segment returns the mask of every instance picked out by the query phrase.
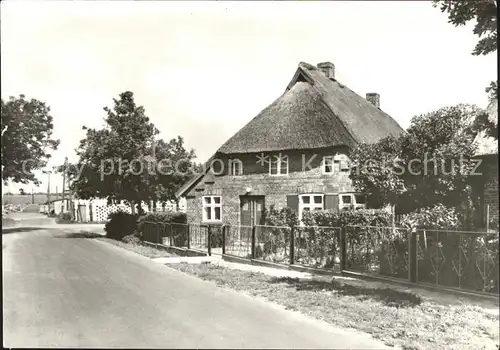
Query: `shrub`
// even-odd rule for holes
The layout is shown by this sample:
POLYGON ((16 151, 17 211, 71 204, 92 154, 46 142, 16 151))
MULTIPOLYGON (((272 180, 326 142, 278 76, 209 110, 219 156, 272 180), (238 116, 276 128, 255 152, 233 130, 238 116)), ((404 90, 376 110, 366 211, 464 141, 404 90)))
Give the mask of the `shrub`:
MULTIPOLYGON (((301 260, 306 263, 324 267, 328 267, 333 266, 334 262, 338 257, 340 240, 340 228, 347 228, 347 243, 351 250, 362 246, 366 246, 372 236, 377 234, 382 231, 387 231, 385 228, 380 230, 368 226, 374 226, 387 227, 391 225, 392 220, 390 212, 380 209, 361 209, 337 212, 325 211, 316 211, 304 213, 302 221, 306 227, 300 229, 300 237, 298 245, 301 253, 301 260)), ((350 256, 354 259, 356 255, 352 252, 350 256)))
POLYGON ((317 226, 340 227, 348 225, 355 226, 359 225, 362 226, 391 226, 392 219, 391 218, 391 214, 385 210, 381 209, 360 209, 356 210, 352 210, 336 212, 324 211, 316 211, 303 214, 303 223, 307 226, 317 226))
POLYGON ((168 222, 177 223, 187 223, 187 217, 186 213, 178 212, 153 212, 139 217, 139 224, 146 221, 151 222, 159 222, 164 223, 168 222))
POLYGON ((125 236, 132 234, 137 228, 137 215, 133 215, 122 211, 119 211, 114 213, 109 214, 108 221, 105 226, 106 237, 117 240, 121 240, 125 236))
POLYGON ((259 231, 258 241, 261 245, 261 246, 256 253, 256 256, 270 259, 277 262, 287 258, 290 239, 290 229, 297 227, 299 223, 297 215, 291 208, 286 207, 282 209, 276 209, 274 205, 270 205, 269 209, 265 209, 265 224, 272 227, 267 227, 259 231))
POLYGON ((456 229, 460 223, 459 217, 454 208, 445 207, 443 204, 438 204, 432 207, 422 208, 408 214, 403 215, 400 224, 404 227, 412 229, 420 229, 424 228, 429 229, 442 229, 446 228, 451 229, 456 229))
POLYGON ((265 209, 265 214, 264 212, 265 217, 266 225, 271 226, 281 226, 296 227, 299 223, 297 215, 291 208, 285 207, 280 210, 276 209, 274 205, 270 205, 269 209, 265 209))
POLYGON ((123 243, 134 244, 138 245, 141 244, 141 240, 138 234, 138 232, 134 232, 133 234, 127 235, 122 238, 123 243))

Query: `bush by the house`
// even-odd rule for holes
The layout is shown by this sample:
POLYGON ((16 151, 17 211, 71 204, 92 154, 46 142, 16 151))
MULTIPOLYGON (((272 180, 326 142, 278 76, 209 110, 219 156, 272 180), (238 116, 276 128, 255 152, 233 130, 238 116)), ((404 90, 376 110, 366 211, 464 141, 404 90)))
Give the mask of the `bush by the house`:
POLYGON ((385 210, 363 209, 353 210, 336 212, 324 211, 316 211, 304 213, 302 220, 305 227, 298 230, 299 235, 297 246, 298 255, 301 263, 311 264, 320 267, 332 267, 335 261, 339 259, 340 232, 341 228, 345 230, 346 234, 347 245, 351 252, 349 256, 349 261, 354 265, 363 265, 370 264, 372 259, 377 258, 372 254, 363 254, 359 248, 370 244, 374 237, 385 234, 391 224, 391 214, 385 210))
POLYGON ((391 226, 391 214, 385 210, 381 209, 360 209, 356 210, 349 210, 337 212, 323 211, 305 212, 302 220, 305 226, 322 226, 333 227, 356 226, 384 226, 386 227, 391 226))
POLYGON ((420 229, 424 228, 429 229, 456 229, 459 225, 459 216, 454 208, 445 207, 445 206, 441 204, 434 205, 436 206, 421 208, 408 214, 404 214, 400 222, 401 226, 411 229, 420 229))
POLYGON ((137 215, 133 215, 122 211, 119 211, 114 213, 109 214, 108 221, 105 226, 106 237, 113 239, 120 240, 124 237, 133 233, 137 228, 137 215))
POLYGON ((486 235, 482 233, 459 233, 463 225, 463 221, 455 209, 439 204, 433 207, 422 208, 416 211, 403 216, 401 224, 410 229, 417 232, 419 250, 418 281, 435 283, 437 281, 442 285, 453 287, 458 287, 460 282, 462 287, 488 291, 498 291, 498 273, 494 268, 490 269, 489 266, 498 266, 498 233, 486 235), (485 284, 481 275, 488 275, 492 278, 485 284), (436 270, 435 266, 440 266, 440 270, 436 270), (460 278, 457 270, 460 271, 460 278))

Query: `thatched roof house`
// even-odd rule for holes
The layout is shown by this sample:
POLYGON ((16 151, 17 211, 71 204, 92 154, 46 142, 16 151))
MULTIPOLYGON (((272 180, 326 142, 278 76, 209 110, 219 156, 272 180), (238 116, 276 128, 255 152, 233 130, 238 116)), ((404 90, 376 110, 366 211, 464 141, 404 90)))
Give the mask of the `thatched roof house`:
MULTIPOLYGON (((224 155, 293 150, 306 150, 342 146, 351 148, 360 143, 374 143, 387 136, 400 136, 405 132, 397 122, 380 108, 380 96, 376 93, 368 93, 365 99, 335 79, 335 66, 327 61, 314 66, 300 61, 294 76, 287 86, 285 92, 270 105, 263 110, 221 146, 205 164, 205 170, 220 155, 224 155)), ((177 193, 178 197, 183 196, 204 174, 192 178, 177 193)))

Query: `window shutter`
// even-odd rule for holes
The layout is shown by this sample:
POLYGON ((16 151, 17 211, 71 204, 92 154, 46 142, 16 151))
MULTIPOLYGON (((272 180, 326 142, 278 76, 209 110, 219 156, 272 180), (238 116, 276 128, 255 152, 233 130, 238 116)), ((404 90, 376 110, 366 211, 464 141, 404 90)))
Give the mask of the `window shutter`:
POLYGON ((299 199, 298 195, 287 195, 287 207, 291 208, 294 212, 298 214, 298 209, 299 199))
POLYGON ((336 212, 339 210, 339 196, 337 195, 325 195, 325 210, 336 212))

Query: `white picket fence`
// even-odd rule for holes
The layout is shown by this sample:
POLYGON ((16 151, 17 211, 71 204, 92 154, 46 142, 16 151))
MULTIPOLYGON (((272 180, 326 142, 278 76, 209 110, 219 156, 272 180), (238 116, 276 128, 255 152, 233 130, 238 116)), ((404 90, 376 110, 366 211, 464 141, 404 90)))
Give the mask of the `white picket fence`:
MULTIPOLYGON (((101 199, 91 200, 81 200, 75 199, 73 202, 74 213, 73 213, 75 220, 82 222, 103 222, 108 220, 109 214, 120 211, 131 213, 131 209, 130 205, 124 203, 108 205, 106 200, 101 199)), ((156 212, 173 212, 177 211, 182 212, 186 212, 186 203, 185 199, 181 199, 177 207, 174 201, 163 204, 160 202, 156 202, 156 212)), ((61 207, 62 201, 56 201, 52 203, 50 208, 54 210, 55 214, 59 214, 63 211, 61 207)), ((150 204, 143 202, 141 205, 143 210, 147 213, 154 210, 151 202, 150 204)), ((40 212, 48 212, 48 205, 40 205, 40 212)), ((68 202, 64 207, 64 212, 68 212, 70 206, 68 202)))

